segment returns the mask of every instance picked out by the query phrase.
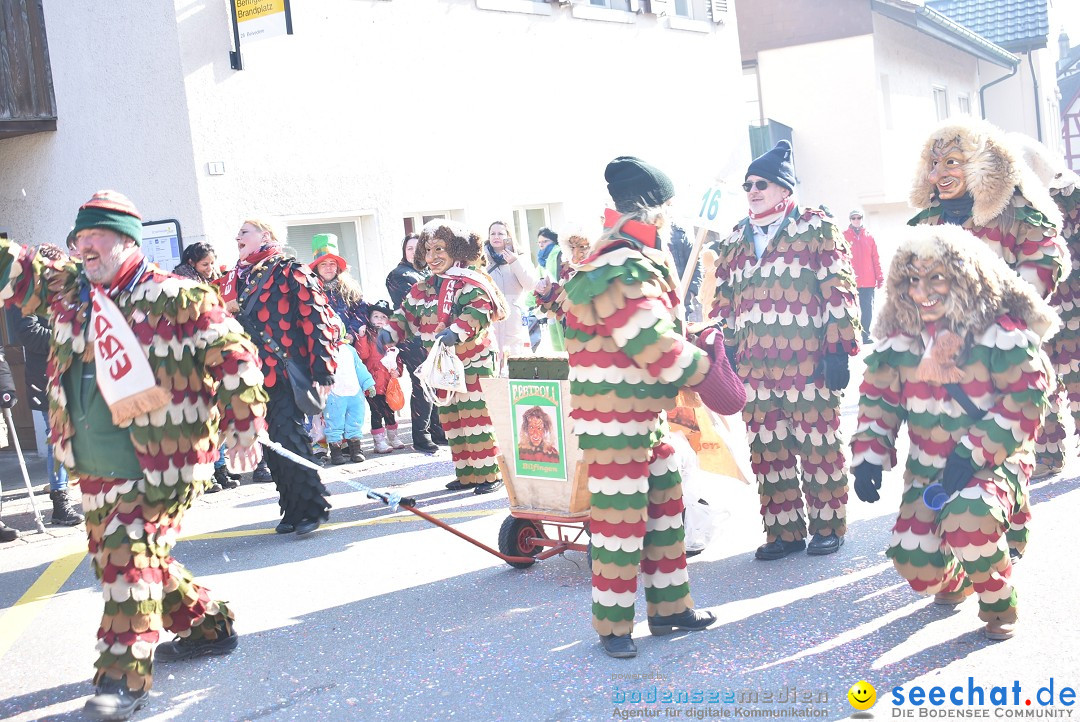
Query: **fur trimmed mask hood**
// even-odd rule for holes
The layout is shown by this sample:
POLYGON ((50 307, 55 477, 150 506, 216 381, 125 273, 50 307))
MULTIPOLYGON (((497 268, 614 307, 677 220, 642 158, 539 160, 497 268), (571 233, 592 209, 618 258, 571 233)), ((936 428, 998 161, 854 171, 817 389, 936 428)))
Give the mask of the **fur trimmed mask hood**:
POLYGON ((881 337, 897 334, 919 336, 923 328, 918 309, 907 292, 912 262, 917 259, 941 262, 952 281, 943 322, 962 338, 982 333, 1004 315, 1023 322, 1044 341, 1054 335, 1060 326, 1058 315, 1036 292, 1029 282, 1022 279, 999 257, 969 231, 952 225, 906 227, 903 239, 893 258, 886 281, 887 299, 875 325, 875 333, 881 337))
POLYGON ((932 132, 923 146, 909 199, 912 206, 920 210, 930 207, 936 196, 935 189, 928 177, 933 167, 933 149, 936 144, 956 141, 964 158, 964 173, 967 189, 973 198, 972 219, 977 226, 985 226, 1002 214, 1017 188, 1033 207, 1048 218, 1056 227, 1061 228, 1061 214, 1045 186, 1023 160, 1021 150, 1013 145, 1000 129, 985 121, 967 118, 947 121, 932 132))
POLYGON ((429 222, 422 227, 414 254, 413 267, 420 271, 427 270, 426 253, 428 244, 437 239, 445 242, 448 255, 456 263, 473 267, 481 257, 482 253, 480 237, 459 222, 443 219, 436 219, 429 222))
POLYGON ((1052 191, 1080 187, 1080 176, 1068 167, 1063 156, 1053 152, 1043 144, 1025 134, 1017 132, 1007 134, 1008 140, 1020 151, 1022 159, 1043 184, 1052 191))

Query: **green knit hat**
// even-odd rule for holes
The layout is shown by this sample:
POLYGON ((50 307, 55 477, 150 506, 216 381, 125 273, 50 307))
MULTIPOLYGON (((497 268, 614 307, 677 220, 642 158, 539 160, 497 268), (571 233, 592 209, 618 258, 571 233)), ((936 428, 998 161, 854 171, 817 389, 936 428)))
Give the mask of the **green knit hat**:
POLYGON ((141 215, 130 200, 125 196, 115 191, 103 190, 94 194, 92 198, 81 206, 77 215, 73 233, 90 228, 105 228, 134 239, 137 245, 141 245, 142 235, 141 215))

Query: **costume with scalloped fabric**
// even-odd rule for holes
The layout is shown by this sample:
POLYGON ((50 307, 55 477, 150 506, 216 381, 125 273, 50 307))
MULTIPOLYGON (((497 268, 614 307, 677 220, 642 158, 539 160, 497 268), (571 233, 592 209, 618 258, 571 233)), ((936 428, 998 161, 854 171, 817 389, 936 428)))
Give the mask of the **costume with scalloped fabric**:
POLYGON ((505 303, 490 277, 472 268, 451 267, 445 274, 433 274, 417 282, 405 297, 386 326, 396 343, 418 336, 426 351, 430 352, 437 333, 445 327, 453 329, 459 339, 453 350, 464 365, 466 393, 457 395, 452 403, 437 408, 440 421, 449 443, 457 480, 463 485, 471 487, 490 482, 501 482, 495 434, 480 384, 480 378, 493 376, 495 360, 491 336, 491 324, 505 315, 505 303))
POLYGON ((907 422, 910 448, 904 472, 904 492, 887 554, 914 590, 927 594, 976 592, 980 602, 980 618, 987 622, 1010 624, 1016 620, 1016 603, 1006 531, 1012 517, 1025 503, 1032 447, 1047 406, 1052 373, 1042 345, 1058 324, 1056 316, 1042 299, 987 249, 971 243, 971 235, 953 227, 901 245, 894 259, 888 281, 888 297, 876 329, 881 340, 869 357, 861 389, 858 426, 852 440, 852 464, 855 469, 865 462, 890 470, 896 463, 896 442, 901 423, 907 422), (916 306, 906 295, 909 264, 913 258, 942 262, 952 283, 945 316, 931 329, 921 322, 916 306), (949 456, 966 460, 975 471, 970 480, 936 513, 922 501, 926 486, 942 481, 949 456), (985 415, 974 421, 943 383, 953 380, 985 415), (945 340, 954 341, 946 354, 933 352, 945 340))
MULTIPOLYGON (((241 310, 237 315, 258 346, 266 378, 265 385, 269 395, 268 422, 269 438, 302 457, 313 460, 310 438, 304 426, 305 414, 297 407, 284 362, 272 350, 267 340, 273 340, 283 352, 302 361, 315 384, 331 386, 336 365, 332 352, 337 330, 332 324, 332 313, 318 279, 307 266, 281 254, 280 249, 260 252, 261 257, 247 268, 240 281, 238 300, 241 310)), ((326 521, 329 515, 328 491, 321 481, 318 473, 273 452, 264 455, 279 493, 279 505, 284 523, 294 525, 310 520, 326 521)))
POLYGON ((54 329, 47 363, 50 437, 57 460, 80 478, 90 554, 105 595, 105 608, 99 633, 96 684, 106 676, 124 680, 130 690, 148 689, 152 683, 152 651, 163 628, 185 637, 213 639, 232 630, 232 613, 224 602, 216 602, 171 555, 183 513, 210 483, 218 451, 219 427, 229 448, 249 448, 264 425, 266 397, 254 347, 235 320, 226 314, 217 293, 205 285, 174 277, 137 255, 128 259, 114 284, 113 302, 131 328, 157 383, 168 397, 163 407, 114 421, 112 433, 128 433, 141 479, 97 478, 83 471, 74 453, 76 428, 71 415, 64 381, 74 363, 89 370, 99 333, 91 323, 90 286, 78 263, 48 261, 29 248, 0 239, 0 297, 7 306, 19 306, 23 313, 48 316, 54 329))
MULTIPOLYGON (((655 249, 656 227, 628 219, 614 237, 600 241, 561 291, 565 325, 564 337, 570 365, 571 419, 587 467, 592 503, 590 530, 592 535, 593 625, 600 635, 628 635, 632 631, 639 565, 644 580, 648 616, 677 614, 693 607, 685 561, 682 486, 673 448, 665 440, 667 428, 663 412, 674 408, 680 387, 701 383, 711 366, 707 355, 683 337, 676 280, 668 254, 655 249)), ((619 213, 607 210, 605 226, 611 229, 620 219, 619 213)))
MULTIPOLYGON (((1067 393, 1076 430, 1080 431, 1080 187, 1070 185, 1065 188, 1051 188, 1051 194, 1063 214, 1062 236, 1066 241, 1072 262, 1072 273, 1057 288, 1051 299, 1051 304, 1060 315, 1063 329, 1051 340, 1048 350, 1062 385, 1067 393)), ((1052 418, 1048 415, 1046 426, 1046 436, 1064 439, 1065 433, 1056 416, 1052 418)))
POLYGON ((825 354, 856 355, 860 333, 856 286, 849 248, 842 234, 820 210, 793 208, 777 222, 782 225, 758 259, 750 219, 744 219, 716 249, 714 300, 705 304, 712 318, 725 321, 729 330, 726 342, 737 350, 737 371, 747 387, 748 401, 743 413, 750 436, 751 466, 757 478, 767 542, 798 541, 807 534, 803 499, 805 495, 810 535, 843 536, 846 530, 847 470, 839 429, 841 392, 828 389, 819 371, 825 354), (801 460, 802 492, 799 481, 801 460))
MULTIPOLYGON (((933 131, 924 144, 910 196, 910 205, 921 210, 908 223, 912 225, 939 225, 947 223, 945 210, 929 177, 934 161, 934 145, 956 143, 964 160, 963 171, 968 195, 972 201, 970 216, 960 225, 981 240, 1015 272, 1030 283, 1042 298, 1050 296, 1068 275, 1071 265, 1065 241, 1058 232, 1062 225, 1061 214, 1046 186, 1023 160, 1019 147, 994 126, 984 121, 966 119, 946 122, 933 131)), ((1036 462, 1051 468, 1059 468, 1064 462, 1064 431, 1059 422, 1059 397, 1055 396, 1047 414, 1045 426, 1035 445, 1036 462)), ((1025 505, 1013 517, 1009 531, 1010 545, 1022 554, 1029 540, 1030 509, 1025 505)))

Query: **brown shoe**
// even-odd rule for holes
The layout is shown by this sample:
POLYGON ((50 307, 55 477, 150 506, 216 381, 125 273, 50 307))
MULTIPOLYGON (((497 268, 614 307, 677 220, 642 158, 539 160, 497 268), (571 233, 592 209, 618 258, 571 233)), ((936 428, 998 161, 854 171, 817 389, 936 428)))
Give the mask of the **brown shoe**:
POLYGON ((983 631, 987 639, 994 641, 1002 641, 1010 639, 1014 637, 1016 633, 1016 622, 1007 623, 1009 622, 992 621, 987 624, 983 631))
POLYGON ((1031 479, 1033 481, 1045 479, 1061 473, 1064 468, 1064 461, 1051 463, 1041 462, 1036 463, 1031 479))
POLYGON ((964 592, 959 591, 955 592, 940 592, 934 595, 934 603, 940 605, 957 605, 961 603, 965 600, 967 595, 964 592))

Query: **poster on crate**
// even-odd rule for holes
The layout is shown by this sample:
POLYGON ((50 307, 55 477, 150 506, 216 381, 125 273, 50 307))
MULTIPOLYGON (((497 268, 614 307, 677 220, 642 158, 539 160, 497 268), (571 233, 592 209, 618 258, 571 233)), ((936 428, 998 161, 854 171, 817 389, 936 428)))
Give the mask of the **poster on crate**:
POLYGON ((567 480, 565 453, 563 445, 563 418, 561 393, 558 381, 541 381, 509 380, 513 434, 513 451, 516 476, 546 479, 567 480))

